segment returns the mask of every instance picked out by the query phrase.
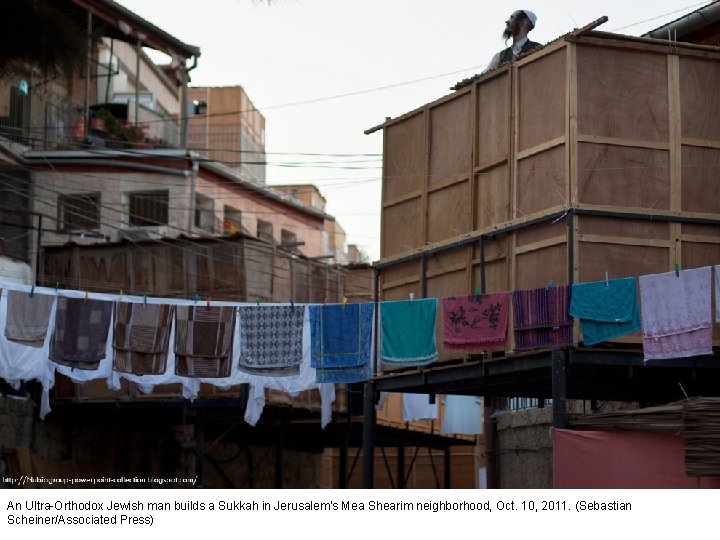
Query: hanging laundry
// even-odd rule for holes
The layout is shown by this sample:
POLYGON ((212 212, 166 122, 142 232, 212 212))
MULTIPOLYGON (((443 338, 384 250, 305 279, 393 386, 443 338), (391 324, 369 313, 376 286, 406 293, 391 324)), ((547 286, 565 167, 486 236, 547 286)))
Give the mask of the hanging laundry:
POLYGON ((483 398, 475 396, 453 395, 446 395, 443 418, 441 429, 441 434, 460 434, 475 435, 483 433, 483 398))
POLYGON ((8 298, 7 319, 5 327, 5 335, 8 340, 28 346, 39 348, 43 346, 47 334, 51 311, 55 301, 55 297, 51 295, 33 293, 31 297, 29 293, 11 289, 7 294, 8 298))
POLYGON ((429 364, 437 359, 438 355, 436 345, 435 330, 437 299, 432 298, 418 300, 382 302, 380 308, 381 330, 382 334, 380 360, 385 364, 395 366, 416 366, 429 364))
POLYGON ((298 373, 302 359, 303 347, 303 321, 305 313, 305 306, 243 306, 238 309, 240 341, 239 369, 248 373, 277 376, 282 375, 294 375, 298 373))
POLYGON ((171 326, 176 306, 157 304, 118 302, 115 307, 113 342, 113 369, 120 372, 131 373, 137 375, 157 375, 162 374, 166 371, 171 326))
POLYGON ((402 393, 403 403, 403 421, 434 420, 438 419, 438 406, 436 402, 430 403, 430 394, 420 394, 402 393))
POLYGON ((479 348, 502 347, 507 343, 507 333, 509 306, 509 296, 507 292, 468 296, 443 298, 444 346, 450 348, 479 348))
POLYGON ((106 347, 114 303, 100 300, 76 298, 58 297, 57 302, 55 324, 50 346, 49 357, 54 362, 74 368, 86 370, 94 370, 98 368, 102 359, 106 357, 106 347))
POLYGON ((566 347, 572 345, 572 319, 568 314, 572 289, 568 286, 553 286, 529 290, 521 290, 513 292, 515 347, 519 350, 566 347))
POLYGON ((572 295, 570 309, 570 315, 579 318, 583 336, 583 344, 590 346, 620 336, 639 331, 641 328, 639 306, 637 301, 636 278, 631 277, 604 281, 575 284, 572 285, 572 295))
POLYGON ((644 360, 676 358, 712 354, 711 267, 700 268, 652 275, 640 276, 640 284, 643 342, 644 360))
POLYGON ((226 377, 230 374, 232 359, 232 346, 235 321, 235 307, 210 306, 176 306, 176 317, 175 354, 176 361, 175 370, 177 375, 191 377, 226 377))
POLYGON ((368 380, 372 375, 370 362, 372 341, 372 328, 374 309, 374 303, 359 303, 346 305, 334 304, 310 306, 311 343, 312 347, 311 366, 316 369, 316 382, 331 383, 350 383, 368 380))

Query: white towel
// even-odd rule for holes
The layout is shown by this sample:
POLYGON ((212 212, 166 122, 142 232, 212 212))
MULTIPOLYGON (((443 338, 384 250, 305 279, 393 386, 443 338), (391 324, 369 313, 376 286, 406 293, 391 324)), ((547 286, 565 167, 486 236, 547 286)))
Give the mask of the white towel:
POLYGON ((712 354, 711 267, 705 267, 696 269, 684 270, 678 274, 672 272, 643 276, 639 278, 640 286, 644 356, 644 360, 675 358, 712 354))
POLYGON ((434 420, 438 418, 437 403, 429 403, 430 398, 429 394, 403 394, 403 421, 430 420, 434 420))

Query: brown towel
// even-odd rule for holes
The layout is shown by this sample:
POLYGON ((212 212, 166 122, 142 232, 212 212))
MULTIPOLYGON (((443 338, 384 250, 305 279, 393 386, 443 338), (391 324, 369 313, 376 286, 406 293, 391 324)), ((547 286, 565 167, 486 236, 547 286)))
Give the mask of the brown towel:
POLYGON ((8 293, 7 319, 5 330, 5 335, 8 340, 32 347, 42 347, 46 338, 51 311, 56 296, 33 293, 32 297, 26 292, 11 290, 8 293))
POLYGON ((101 360, 105 357, 105 352, 112 313, 113 303, 100 300, 58 297, 57 302, 55 326, 50 347, 50 359, 57 363, 80 369, 94 370, 98 368, 101 360))
POLYGON ((119 301, 115 306, 115 312, 113 342, 114 355, 113 360, 113 369, 120 372, 131 373, 137 375, 156 375, 163 374, 166 369, 172 320, 176 307, 169 305, 129 303, 119 301))
POLYGON ((176 360, 175 373, 181 376, 204 378, 209 377, 219 378, 229 376, 231 370, 232 348, 236 307, 178 306, 176 312, 176 324, 175 347, 176 360))

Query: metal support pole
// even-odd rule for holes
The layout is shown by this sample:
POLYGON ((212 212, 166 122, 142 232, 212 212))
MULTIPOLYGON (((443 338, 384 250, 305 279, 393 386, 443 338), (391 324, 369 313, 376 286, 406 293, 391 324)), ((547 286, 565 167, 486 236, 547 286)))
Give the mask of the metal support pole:
POLYGON ((485 250, 485 236, 480 236, 478 244, 480 265, 480 283, 481 291, 483 294, 487 292, 486 289, 486 285, 485 250))
POLYGON ((38 213, 38 221, 36 253, 35 274, 34 284, 39 285, 40 283, 38 276, 42 276, 43 273, 41 257, 42 228, 42 227, 42 215, 38 213))
POLYGON ((195 486, 197 488, 202 488, 204 479, 204 449, 205 427, 203 418, 199 418, 194 422, 195 436, 195 474, 197 478, 195 486))
POLYGON ((346 489, 348 481, 348 438, 345 434, 342 439, 341 445, 339 449, 339 483, 338 487, 341 489, 346 489))
POLYGON ((496 423, 493 414, 495 411, 495 398, 486 396, 483 400, 483 420, 484 424, 483 427, 485 450, 484 452, 486 461, 487 479, 487 487, 491 489, 499 488, 499 481, 497 451, 497 436, 496 423))
POLYGON ((451 489, 451 456, 450 447, 446 447, 444 450, 444 489, 451 489))
POLYGON ((367 381, 364 385, 363 429, 363 488, 372 490, 374 481, 374 443, 376 415, 375 406, 375 384, 371 381, 367 381))
POLYGON ((283 489, 283 462, 284 458, 283 445, 284 441, 283 436, 283 430, 281 426, 277 431, 276 438, 275 461, 275 489, 283 489))
POLYGON ((567 353, 565 349, 557 349, 552 352, 552 387, 553 409, 553 427, 565 429, 568 425, 567 408, 567 353))
POLYGON ((399 489, 405 489, 405 446, 397 446, 397 487, 399 489))
POLYGON ((421 258, 420 284, 420 294, 421 298, 426 298, 427 294, 427 282, 426 278, 427 270, 427 258, 423 255, 421 258))
POLYGON ((138 38, 136 46, 136 67, 135 94, 134 117, 134 125, 139 125, 139 105, 140 83, 140 62, 142 49, 141 48, 142 41, 138 38))

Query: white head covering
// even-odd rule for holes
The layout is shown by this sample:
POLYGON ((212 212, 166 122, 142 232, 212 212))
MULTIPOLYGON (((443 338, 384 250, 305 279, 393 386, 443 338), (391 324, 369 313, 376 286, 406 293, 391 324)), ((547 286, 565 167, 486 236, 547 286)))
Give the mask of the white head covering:
POLYGON ((523 9, 522 11, 524 12, 531 23, 533 28, 535 27, 536 23, 537 17, 533 12, 529 10, 523 9))

